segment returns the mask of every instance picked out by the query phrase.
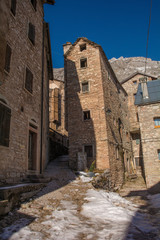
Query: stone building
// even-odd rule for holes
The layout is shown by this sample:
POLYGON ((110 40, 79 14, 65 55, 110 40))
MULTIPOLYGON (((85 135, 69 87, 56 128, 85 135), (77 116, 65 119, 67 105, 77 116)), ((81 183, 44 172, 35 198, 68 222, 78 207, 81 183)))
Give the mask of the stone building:
POLYGON ((147 81, 144 78, 139 84, 137 93, 135 101, 135 105, 137 106, 139 119, 140 131, 141 137, 141 141, 143 156, 144 174, 146 182, 148 188, 155 186, 160 189, 160 79, 152 81, 147 81))
POLYGON ((128 106, 128 118, 130 126, 130 133, 132 142, 133 156, 134 166, 141 174, 141 168, 143 164, 143 156, 141 143, 140 138, 141 140, 140 129, 139 118, 137 106, 135 104, 135 99, 138 87, 140 80, 141 79, 145 77, 148 80, 146 81, 151 81, 156 79, 156 77, 151 75, 146 74, 139 72, 135 72, 126 78, 121 81, 121 83, 123 87, 126 91, 128 95, 128 102, 127 100, 128 106))
POLYGON ((127 114, 127 94, 126 92, 117 79, 113 71, 101 46, 85 38, 78 38, 74 44, 68 43, 64 44, 64 68, 66 96, 66 128, 68 129, 69 139, 69 146, 70 166, 74 169, 83 169, 87 166, 89 169, 92 163, 94 163, 98 169, 109 169, 111 172, 113 185, 120 185, 123 183, 124 175, 124 151, 126 155, 125 158, 132 161, 131 157, 132 157, 129 133, 129 127, 126 114, 127 114), (87 157, 87 162, 84 161, 87 157))
POLYGON ((49 101, 49 111, 50 117, 49 124, 50 128, 51 128, 60 133, 63 134, 67 135, 67 131, 65 129, 65 98, 64 79, 64 70, 62 69, 54 69, 54 79, 50 81, 49 88, 49 94, 50 92, 49 101), (59 72, 61 72, 61 75, 59 75, 59 72))
POLYGON ((52 63, 50 51, 50 44, 48 23, 44 23, 43 16, 44 16, 43 7, 43 3, 47 3, 54 4, 54 1, 28 0, 8 0, 0 2, 0 29, 0 112, 0 183, 12 183, 21 180, 29 175, 42 173, 47 161, 47 152, 48 145, 47 141, 48 127, 48 105, 49 79, 53 79, 52 70, 52 63))

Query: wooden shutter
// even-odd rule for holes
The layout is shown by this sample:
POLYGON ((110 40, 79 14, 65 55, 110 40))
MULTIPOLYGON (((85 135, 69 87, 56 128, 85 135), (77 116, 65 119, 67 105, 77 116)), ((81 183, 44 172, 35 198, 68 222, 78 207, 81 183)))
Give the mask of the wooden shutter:
POLYGON ((9 74, 10 68, 11 55, 12 51, 9 45, 7 43, 6 50, 5 63, 5 69, 9 74))
POLYGON ((9 140, 10 128, 11 110, 9 108, 4 105, 0 103, 0 145, 7 146, 8 148, 9 144, 9 140))
POLYGON ((16 2, 18 1, 14 0, 11 0, 11 11, 15 17, 16 11, 16 2))
POLYGON ((54 91, 54 121, 57 121, 57 123, 59 119, 58 118, 58 98, 59 92, 58 88, 55 88, 54 91))
POLYGON ((35 26, 31 23, 29 23, 29 29, 28 36, 30 40, 34 45, 35 43, 35 26))
POLYGON ((31 2, 36 12, 37 1, 35 0, 31 0, 31 2))
POLYGON ((33 75, 31 71, 27 68, 26 69, 26 76, 25 83, 25 87, 31 94, 33 91, 33 75))

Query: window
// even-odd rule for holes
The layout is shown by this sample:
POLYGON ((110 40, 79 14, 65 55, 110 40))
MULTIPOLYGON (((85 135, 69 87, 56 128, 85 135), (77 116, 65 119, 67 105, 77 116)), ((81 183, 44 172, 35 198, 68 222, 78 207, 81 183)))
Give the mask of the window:
POLYGON ((116 159, 119 159, 119 149, 120 148, 116 147, 116 159))
POLYGON ((87 158, 92 158, 93 156, 93 146, 91 145, 86 145, 88 146, 84 146, 84 152, 88 153, 87 154, 87 158))
POLYGON ((31 94, 33 91, 33 75, 31 71, 27 68, 26 69, 26 74, 25 83, 25 87, 31 94))
POLYGON ((9 74, 10 70, 10 66, 11 58, 12 51, 9 45, 7 43, 6 50, 5 63, 5 69, 9 74))
POLYGON ((28 37, 33 44, 34 46, 35 42, 35 26, 31 23, 29 23, 29 26, 28 37))
POLYGON ((160 149, 156 150, 158 151, 158 158, 160 161, 160 149))
POLYGON ((82 92, 84 93, 89 91, 89 84, 86 80, 85 82, 82 82, 82 92))
POLYGON ((16 12, 16 2, 18 1, 14 0, 11 0, 11 11, 14 16, 15 16, 16 12))
POLYGON ((36 12, 36 8, 37 2, 36 0, 31 0, 31 4, 32 4, 36 12))
POLYGON ((84 122, 85 120, 89 120, 90 118, 90 111, 83 111, 83 118, 84 122))
POLYGON ((80 50, 81 52, 85 50, 86 50, 86 44, 82 44, 81 46, 80 44, 80 50))
POLYGON ((8 107, 1 103, 0 104, 0 145, 4 146, 9 147, 9 143, 10 127, 11 111, 8 107))
POLYGON ((137 122, 139 122, 139 116, 137 112, 136 114, 137 122))
POLYGON ((137 84, 137 80, 133 81, 133 84, 136 85, 137 84))
POLYGON ((155 119, 154 117, 154 122, 155 128, 160 128, 160 117, 156 117, 155 119))
POLYGON ((140 139, 136 139, 136 145, 139 145, 140 143, 140 139))
POLYGON ((85 58, 83 59, 81 59, 80 62, 80 67, 82 68, 86 68, 87 66, 87 59, 85 58))

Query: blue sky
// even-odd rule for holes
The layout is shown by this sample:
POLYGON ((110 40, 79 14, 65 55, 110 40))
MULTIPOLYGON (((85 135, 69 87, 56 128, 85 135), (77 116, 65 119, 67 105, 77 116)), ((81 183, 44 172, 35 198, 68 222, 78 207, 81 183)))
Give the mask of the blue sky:
MULTIPOLYGON (((113 57, 117 58, 122 57, 146 56, 146 47, 149 18, 150 8, 150 0, 80 0, 82 1, 74 0, 56 0, 55 6, 45 4, 44 8, 45 14, 45 21, 49 22, 50 28, 51 43, 52 53, 53 67, 58 68, 63 67, 63 49, 62 45, 67 42, 75 42, 78 37, 86 37, 90 40, 100 44, 104 50, 109 60, 113 57)), ((148 57, 154 60, 160 61, 160 0, 152 0, 152 10, 150 32, 148 50, 148 57)))

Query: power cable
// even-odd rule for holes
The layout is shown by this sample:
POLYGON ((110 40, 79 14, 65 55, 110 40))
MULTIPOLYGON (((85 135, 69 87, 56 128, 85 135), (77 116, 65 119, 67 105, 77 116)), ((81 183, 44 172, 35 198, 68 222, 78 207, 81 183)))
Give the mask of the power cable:
POLYGON ((147 39, 146 52, 145 66, 145 70, 144 73, 146 73, 147 57, 148 57, 148 48, 149 36, 150 26, 151 20, 151 16, 152 4, 152 0, 151 0, 150 9, 149 23, 148 28, 147 39))

